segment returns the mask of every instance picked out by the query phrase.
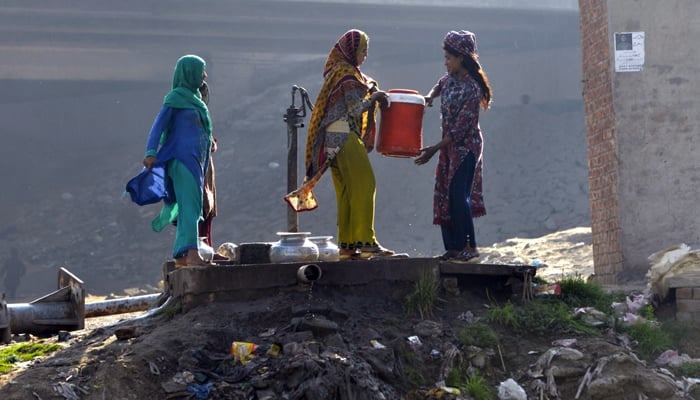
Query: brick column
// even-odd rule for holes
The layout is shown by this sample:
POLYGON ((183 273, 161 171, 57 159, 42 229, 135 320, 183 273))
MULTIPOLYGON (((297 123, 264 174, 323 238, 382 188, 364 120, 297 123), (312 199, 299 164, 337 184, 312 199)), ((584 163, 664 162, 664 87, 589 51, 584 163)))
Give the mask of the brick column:
POLYGON ((613 104, 610 38, 608 27, 607 0, 579 0, 583 72, 583 93, 589 174, 589 190, 591 213, 592 242, 595 274, 595 279, 602 284, 615 284, 618 274, 622 271, 623 259, 620 238, 618 195, 618 173, 615 116, 613 104))

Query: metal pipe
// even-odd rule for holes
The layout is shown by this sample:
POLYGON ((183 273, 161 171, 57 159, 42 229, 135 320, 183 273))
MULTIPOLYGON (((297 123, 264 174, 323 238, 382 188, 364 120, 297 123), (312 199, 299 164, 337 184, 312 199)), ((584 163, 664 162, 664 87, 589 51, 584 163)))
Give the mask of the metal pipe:
POLYGON ((297 272, 297 278, 303 283, 310 283, 315 281, 321 278, 322 272, 321 268, 316 264, 307 264, 309 265, 304 265, 299 268, 297 272))
POLYGON ((148 294, 150 295, 145 295, 106 300, 97 302, 85 303, 85 317, 88 318, 95 317, 140 311, 145 311, 149 309, 161 294, 148 294))
MULTIPOLYGON (((292 105, 287 111, 286 120, 287 118, 288 146, 287 169, 287 180, 288 184, 287 189, 287 193, 289 193, 296 189, 298 180, 297 173, 297 160, 298 156, 297 147, 297 115, 298 110, 292 105)), ((288 207, 287 214, 288 219, 287 231, 292 232, 298 232, 299 226, 297 213, 292 209, 288 207)))
POLYGON ((71 331, 83 329, 85 318, 147 310, 158 300, 160 294, 154 294, 102 301, 85 304, 85 294, 84 285, 82 281, 65 268, 60 267, 58 277, 58 286, 57 290, 29 303, 7 304, 3 295, 0 299, 0 342, 9 343, 12 334, 24 333, 39 334, 54 333, 63 330, 71 331))

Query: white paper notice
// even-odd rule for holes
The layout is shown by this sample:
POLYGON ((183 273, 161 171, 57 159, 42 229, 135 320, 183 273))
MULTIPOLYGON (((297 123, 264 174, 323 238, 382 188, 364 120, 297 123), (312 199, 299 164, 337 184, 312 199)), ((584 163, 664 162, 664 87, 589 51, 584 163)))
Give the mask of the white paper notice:
POLYGON ((615 58, 615 72, 635 72, 642 71, 644 63, 645 54, 644 50, 645 32, 614 32, 615 58))

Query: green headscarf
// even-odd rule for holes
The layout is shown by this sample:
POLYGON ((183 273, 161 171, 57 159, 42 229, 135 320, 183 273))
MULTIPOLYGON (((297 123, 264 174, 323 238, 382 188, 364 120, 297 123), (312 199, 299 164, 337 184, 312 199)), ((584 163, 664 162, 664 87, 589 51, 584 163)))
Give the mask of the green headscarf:
POLYGON ((207 106, 201 99, 199 88, 202 84, 203 80, 203 74, 206 64, 204 60, 198 56, 194 55, 185 55, 178 60, 176 64, 173 77, 172 90, 165 96, 163 105, 173 108, 184 109, 193 109, 198 111, 201 117, 205 129, 210 135, 212 131, 212 125, 207 106))

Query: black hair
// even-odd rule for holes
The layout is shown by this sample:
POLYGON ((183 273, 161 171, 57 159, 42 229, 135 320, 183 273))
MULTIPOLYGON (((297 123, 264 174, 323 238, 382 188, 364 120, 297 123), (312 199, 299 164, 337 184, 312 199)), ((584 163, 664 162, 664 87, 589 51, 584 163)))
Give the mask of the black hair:
POLYGON ((462 56, 462 65, 473 79, 477 81, 482 90, 482 95, 481 104, 484 109, 489 109, 493 94, 487 75, 474 55, 465 56, 452 47, 447 44, 443 44, 443 49, 453 56, 457 57, 462 56))

